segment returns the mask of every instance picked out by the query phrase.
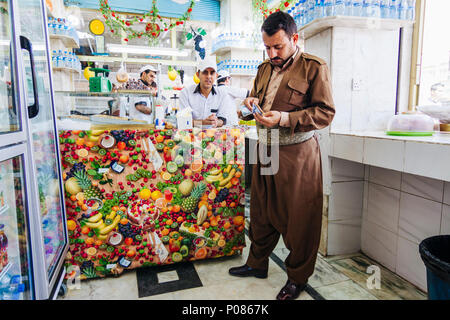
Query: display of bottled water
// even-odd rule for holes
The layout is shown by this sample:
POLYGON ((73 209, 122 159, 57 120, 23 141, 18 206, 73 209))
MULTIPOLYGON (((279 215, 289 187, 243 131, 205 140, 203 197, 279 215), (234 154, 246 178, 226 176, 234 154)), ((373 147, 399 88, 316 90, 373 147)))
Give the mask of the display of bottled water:
POLYGON ((77 56, 72 52, 70 52, 59 50, 60 51, 53 50, 52 55, 52 64, 53 68, 63 68, 72 69, 78 72, 81 72, 82 68, 81 63, 77 56))
POLYGON ((73 28, 67 20, 63 18, 57 18, 49 17, 48 20, 48 29, 50 34, 53 35, 58 35, 67 36, 75 39, 76 42, 79 43, 79 38, 75 28, 73 28))
POLYGON ((298 27, 301 27, 316 19, 331 16, 354 16, 376 18, 398 19, 405 20, 414 20, 415 16, 415 4, 416 0, 298 0, 294 5, 289 8, 287 12, 293 17, 298 27))
POLYGON ((252 37, 250 33, 242 32, 229 32, 225 33, 219 34, 212 44, 212 51, 214 52, 222 48, 227 47, 231 47, 250 48, 254 47, 252 37))
POLYGON ((256 75, 258 67, 263 61, 257 60, 246 60, 244 59, 240 60, 234 59, 229 60, 223 60, 218 63, 217 67, 219 71, 224 70, 228 71, 231 75, 256 75))

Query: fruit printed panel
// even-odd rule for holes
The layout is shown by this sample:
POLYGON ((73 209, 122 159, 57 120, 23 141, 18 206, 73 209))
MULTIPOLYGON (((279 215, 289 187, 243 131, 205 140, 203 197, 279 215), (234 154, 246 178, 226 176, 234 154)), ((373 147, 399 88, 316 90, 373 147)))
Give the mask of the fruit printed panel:
POLYGON ((167 128, 163 130, 121 130, 61 131, 59 136, 61 147, 63 172, 70 244, 70 249, 66 259, 67 279, 80 275, 80 279, 117 275, 128 269, 240 254, 245 246, 244 227, 244 208, 245 204, 244 183, 244 131, 239 129, 176 130, 167 128))

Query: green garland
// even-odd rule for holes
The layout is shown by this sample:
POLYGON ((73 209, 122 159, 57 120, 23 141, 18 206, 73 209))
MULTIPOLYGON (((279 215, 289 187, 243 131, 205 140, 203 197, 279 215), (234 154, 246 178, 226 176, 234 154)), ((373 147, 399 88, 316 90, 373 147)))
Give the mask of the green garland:
POLYGON ((267 5, 267 0, 253 0, 253 10, 255 11, 257 10, 259 14, 263 15, 264 19, 265 19, 271 14, 275 12, 282 11, 283 11, 290 7, 293 3, 297 1, 298 0, 287 0, 281 1, 278 7, 273 8, 270 10, 267 5))
POLYGON ((152 0, 152 4, 151 11, 145 13, 139 17, 135 16, 132 20, 122 20, 117 12, 113 11, 109 5, 107 0, 99 0, 100 10, 105 20, 105 22, 109 27, 111 32, 119 36, 121 35, 121 31, 124 31, 126 35, 125 41, 128 41, 132 39, 146 37, 151 43, 157 43, 161 31, 168 31, 182 24, 185 29, 186 25, 186 21, 190 19, 193 8, 195 5, 195 0, 190 0, 190 5, 184 14, 174 22, 168 23, 159 15, 159 11, 157 7, 157 0, 152 0), (132 28, 133 24, 146 22, 146 26, 145 31, 139 32, 132 28))

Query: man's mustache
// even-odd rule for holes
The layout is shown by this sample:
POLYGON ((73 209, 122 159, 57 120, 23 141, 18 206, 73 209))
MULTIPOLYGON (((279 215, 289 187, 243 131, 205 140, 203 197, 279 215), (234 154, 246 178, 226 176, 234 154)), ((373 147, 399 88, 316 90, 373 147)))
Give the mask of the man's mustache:
POLYGON ((271 61, 273 62, 274 61, 278 61, 276 60, 280 61, 283 61, 283 59, 279 57, 274 57, 276 58, 272 58, 271 61))

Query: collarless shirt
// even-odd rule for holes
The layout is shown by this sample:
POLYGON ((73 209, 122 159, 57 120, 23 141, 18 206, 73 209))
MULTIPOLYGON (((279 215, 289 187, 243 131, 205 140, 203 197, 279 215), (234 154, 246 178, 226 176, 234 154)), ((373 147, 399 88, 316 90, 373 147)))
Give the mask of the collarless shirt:
POLYGON ((227 119, 225 125, 229 126, 238 124, 238 120, 236 106, 230 95, 225 90, 219 90, 213 86, 210 94, 206 98, 201 92, 200 85, 193 85, 183 89, 180 94, 180 110, 189 107, 192 109, 192 116, 194 120, 204 120, 212 114, 215 114, 219 118, 227 119))
MULTIPOLYGON (((294 61, 297 61, 300 56, 299 51, 301 50, 297 47, 295 52, 288 60, 284 65, 280 67, 278 66, 274 66, 273 70, 266 93, 264 103, 262 107, 262 111, 266 112, 270 111, 277 92, 280 85, 284 76, 291 67, 294 61)), ((290 127, 289 118, 289 114, 286 112, 281 112, 281 117, 279 125, 285 127, 290 127)))

